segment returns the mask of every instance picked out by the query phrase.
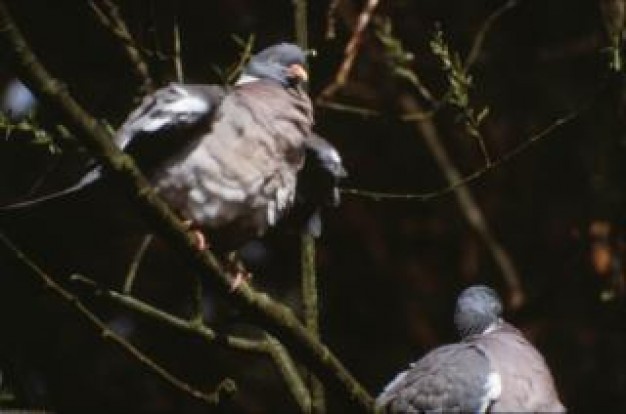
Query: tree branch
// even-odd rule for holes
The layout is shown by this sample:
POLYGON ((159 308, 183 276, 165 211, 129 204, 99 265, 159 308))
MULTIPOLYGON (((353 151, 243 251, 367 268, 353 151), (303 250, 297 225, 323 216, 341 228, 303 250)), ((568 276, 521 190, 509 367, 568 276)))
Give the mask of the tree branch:
POLYGON ((108 133, 90 116, 79 105, 59 82, 50 76, 34 55, 12 20, 4 1, 0 0, 0 37, 22 79, 37 96, 42 103, 56 110, 68 120, 68 124, 85 145, 119 183, 152 226, 199 274, 213 276, 208 279, 215 289, 257 320, 259 324, 275 336, 290 349, 322 379, 345 397, 355 402, 365 411, 374 411, 374 400, 346 369, 336 356, 301 324, 290 309, 270 299, 267 295, 258 293, 247 284, 243 284, 233 293, 230 288, 233 278, 210 251, 199 252, 192 237, 181 222, 151 188, 147 180, 136 167, 131 158, 114 145, 108 133))
POLYGON ((458 181, 438 189, 421 193, 398 193, 382 192, 352 188, 342 188, 341 193, 349 195, 370 198, 376 201, 380 201, 388 199, 397 199, 408 200, 427 201, 452 193, 457 187, 473 183, 488 173, 506 163, 521 155, 533 145, 546 138, 554 131, 578 118, 582 112, 590 106, 594 99, 590 99, 578 108, 564 116, 558 118, 549 125, 537 133, 532 135, 497 159, 492 161, 490 165, 487 165, 463 177, 458 181))
POLYGON ((227 378, 220 383, 214 392, 208 393, 196 389, 174 375, 151 359, 136 347, 114 332, 96 315, 92 312, 75 296, 58 284, 2 233, 0 231, 0 241, 5 249, 13 253, 13 257, 17 260, 33 274, 37 276, 40 282, 47 288, 73 308, 96 329, 104 340, 111 342, 128 354, 146 368, 174 387, 194 397, 211 405, 218 405, 223 394, 229 395, 236 391, 236 385, 232 380, 227 378))
POLYGON ((181 49, 181 42, 180 29, 178 21, 178 16, 175 16, 174 19, 173 30, 174 58, 174 62, 176 77, 177 82, 182 83, 184 82, 184 76, 182 60, 181 49))
POLYGON ((116 4, 111 0, 91 0, 89 3, 98 20, 102 25, 110 30, 113 35, 119 39, 124 48, 124 50, 130 61, 136 75, 142 82, 140 89, 142 93, 146 94, 154 90, 154 84, 149 72, 148 66, 143 57, 134 39, 130 33, 126 24, 122 18, 116 4))
MULTIPOLYGON (((319 338, 319 321, 318 300, 316 266, 315 260, 316 256, 315 241, 314 237, 308 234, 301 235, 301 254, 302 292, 304 324, 312 334, 319 338)), ((325 403, 324 390, 322 385, 314 375, 308 374, 308 381, 311 393, 313 413, 320 414, 326 412, 325 403)))
MULTIPOLYGON (((351 70, 358 53, 364 32, 371 18, 373 13, 380 0, 368 0, 359 17, 350 40, 346 46, 344 53, 344 59, 335 77, 334 81, 327 86, 320 94, 318 101, 324 101, 330 99, 347 81, 351 70)), ((337 8, 336 3, 333 8, 337 8)))
POLYGON ((205 325, 202 320, 192 315, 192 319, 184 319, 171 314, 129 295, 102 288, 93 281, 81 275, 73 275, 72 280, 90 287, 95 295, 106 298, 126 310, 189 334, 197 336, 203 339, 208 343, 219 345, 227 349, 242 352, 264 354, 272 359, 296 402, 304 413, 311 412, 311 399, 306 388, 299 375, 295 364, 284 347, 274 338, 265 333, 265 339, 250 339, 237 336, 220 334, 205 325))
POLYGON ((303 413, 313 413, 315 409, 312 405, 312 399, 308 389, 296 367, 289 355, 287 351, 280 342, 268 334, 265 334, 265 341, 266 349, 280 373, 292 395, 303 413))
POLYGON ((122 290, 126 294, 130 294, 140 265, 148 249, 154 238, 153 234, 147 234, 143 239, 140 245, 134 255, 126 275, 122 290))
MULTIPOLYGON (((318 310, 317 306, 318 297, 316 285, 317 281, 315 258, 316 254, 315 242, 315 238, 308 234, 301 235, 301 276, 304 320, 304 324, 313 337, 319 338, 318 317, 318 310)), ((294 20, 297 44, 304 50, 308 49, 307 8, 307 0, 294 0, 294 20)), ((310 411, 315 414, 322 414, 326 412, 326 406, 323 386, 317 377, 306 371, 307 381, 310 391, 309 403, 310 411)), ((290 377, 295 380, 295 375, 299 381, 300 376, 296 373, 290 377)))
POLYGON ((470 51, 469 51, 464 63, 464 67, 466 71, 470 70, 477 60, 482 50, 484 42, 492 26, 508 11, 516 6, 519 2, 519 0, 509 0, 494 11, 486 18, 474 38, 470 51))

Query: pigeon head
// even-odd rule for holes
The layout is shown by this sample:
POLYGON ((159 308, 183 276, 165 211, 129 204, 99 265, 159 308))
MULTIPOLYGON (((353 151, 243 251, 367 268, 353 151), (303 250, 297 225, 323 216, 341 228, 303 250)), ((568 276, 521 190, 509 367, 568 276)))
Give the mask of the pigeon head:
POLYGON ((308 75, 304 68, 305 62, 305 54, 301 48, 294 44, 286 43, 281 43, 269 47, 254 55, 244 69, 242 75, 238 83, 244 83, 247 81, 258 79, 270 79, 275 81, 286 87, 294 86, 307 81, 308 75))
POLYGON ((462 338, 471 335, 484 333, 490 328, 501 321, 501 316, 503 308, 502 304, 498 295, 494 290, 486 286, 476 285, 465 289, 460 295, 457 301, 454 318, 457 329, 462 338))

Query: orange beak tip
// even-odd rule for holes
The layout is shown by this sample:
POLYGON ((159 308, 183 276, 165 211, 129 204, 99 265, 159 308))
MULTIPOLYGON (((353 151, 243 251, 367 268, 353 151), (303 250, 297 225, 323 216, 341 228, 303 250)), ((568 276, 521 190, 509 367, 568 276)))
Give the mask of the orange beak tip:
POLYGON ((307 82, 308 80, 308 74, 307 72, 302 65, 298 64, 294 64, 290 66, 289 67, 289 72, 290 76, 301 79, 302 81, 307 82))

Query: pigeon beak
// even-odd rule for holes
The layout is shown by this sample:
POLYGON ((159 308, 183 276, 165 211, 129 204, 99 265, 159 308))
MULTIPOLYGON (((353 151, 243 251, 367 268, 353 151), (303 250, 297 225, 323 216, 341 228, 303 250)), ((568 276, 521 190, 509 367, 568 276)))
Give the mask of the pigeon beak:
POLYGON ((289 77, 293 79, 298 79, 303 82, 307 82, 308 80, 308 74, 307 72, 302 65, 298 64, 293 64, 288 67, 287 72, 289 77))

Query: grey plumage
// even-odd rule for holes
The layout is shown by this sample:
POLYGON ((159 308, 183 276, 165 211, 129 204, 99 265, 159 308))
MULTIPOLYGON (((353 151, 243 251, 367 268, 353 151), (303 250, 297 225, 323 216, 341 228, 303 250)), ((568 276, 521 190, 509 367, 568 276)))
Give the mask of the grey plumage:
POLYGON ((386 408, 389 413, 455 412, 482 412, 489 399, 484 397, 486 390, 484 384, 488 383, 490 366, 488 357, 477 347, 470 344, 461 343, 443 346, 435 349, 416 362, 410 365, 409 369, 401 373, 386 387, 377 400, 377 404, 386 408))
POLYGON ((340 195, 338 185, 340 180, 348 176, 343 166, 338 152, 328 141, 316 134, 313 134, 306 139, 305 144, 306 153, 304 166, 298 173, 295 204, 288 217, 289 225, 306 232, 315 237, 319 237, 322 231, 321 210, 326 207, 336 207, 340 201, 340 195))
MULTIPOLYGON (((321 197, 306 185, 297 190, 303 193, 296 197, 298 176, 308 152, 324 173, 320 177, 332 176, 332 185, 324 190, 337 197, 336 183, 344 171, 338 153, 328 142, 312 133, 313 111, 310 99, 301 86, 306 77, 304 52, 295 45, 283 43, 268 48, 253 56, 234 87, 226 88, 215 85, 193 85, 171 84, 146 97, 120 127, 115 137, 116 144, 134 157, 157 191, 182 217, 208 233, 212 245, 224 250, 236 249, 246 240, 259 236, 285 216, 298 199, 310 200, 321 197)), ((97 167, 71 188, 42 199, 52 199, 84 188, 99 179, 103 174, 97 167)), ((17 205, 22 207, 43 201, 39 199, 17 205)))
POLYGON ((474 286, 465 290, 459 297, 455 314, 455 322, 463 340, 459 342, 434 349, 397 376, 383 391, 377 399, 377 404, 390 413, 462 412, 564 412, 565 408, 559 401, 551 374, 543 358, 518 330, 501 319, 502 305, 495 291, 485 286, 474 286))

